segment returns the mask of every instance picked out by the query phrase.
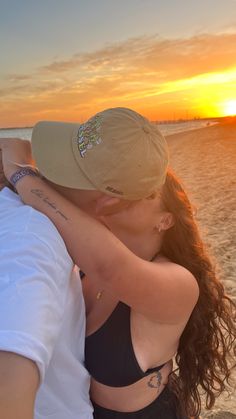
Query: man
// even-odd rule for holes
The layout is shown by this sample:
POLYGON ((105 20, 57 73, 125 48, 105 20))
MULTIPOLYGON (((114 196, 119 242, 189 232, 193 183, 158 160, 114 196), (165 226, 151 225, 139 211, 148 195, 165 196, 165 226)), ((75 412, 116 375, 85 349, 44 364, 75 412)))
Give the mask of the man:
POLYGON ((43 215, 22 203, 18 195, 6 187, 0 193, 0 351, 0 410, 0 419, 44 419, 48 417, 58 419, 92 418, 92 410, 89 398, 89 376, 83 364, 84 360, 85 311, 78 270, 74 268, 63 241, 53 224, 43 215))
MULTIPOLYGON (((31 419, 35 413, 35 419, 62 419, 91 418, 92 411, 88 396, 89 378, 83 364, 83 355, 85 331, 84 305, 78 273, 68 254, 63 241, 52 223, 44 216, 33 209, 23 205, 18 195, 5 187, 0 193, 0 235, 1 257, 0 290, 0 370, 0 417, 8 419, 31 419)), ((32 135, 33 154, 41 174, 61 193, 83 209, 92 213, 94 204, 102 192, 127 199, 133 194, 132 181, 140 186, 139 195, 149 194, 164 181, 167 162, 166 143, 156 127, 139 114, 124 108, 113 108, 96 115, 83 125, 59 123, 38 123, 32 135), (134 160, 130 160, 128 152, 132 149, 134 160)), ((12 180, 13 186, 25 175, 32 175, 29 169, 20 168, 12 180)))

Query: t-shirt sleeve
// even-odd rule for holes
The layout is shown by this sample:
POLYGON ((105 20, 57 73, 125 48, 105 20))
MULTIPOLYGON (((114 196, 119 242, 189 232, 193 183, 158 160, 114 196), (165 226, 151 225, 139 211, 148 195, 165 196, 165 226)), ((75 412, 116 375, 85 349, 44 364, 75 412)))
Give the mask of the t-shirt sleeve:
POLYGON ((0 273, 0 350, 13 352, 35 361, 39 369, 41 381, 43 380, 46 369, 48 365, 57 339, 59 334, 64 310, 65 301, 68 289, 72 267, 72 262, 67 253, 64 246, 50 227, 42 240, 37 233, 28 231, 9 233, 4 243, 1 242, 0 263, 1 268, 0 273))

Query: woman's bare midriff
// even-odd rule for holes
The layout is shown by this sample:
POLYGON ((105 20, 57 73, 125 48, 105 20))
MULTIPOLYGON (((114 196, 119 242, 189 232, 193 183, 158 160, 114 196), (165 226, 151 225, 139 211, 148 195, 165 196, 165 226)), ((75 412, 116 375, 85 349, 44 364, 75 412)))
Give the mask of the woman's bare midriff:
POLYGON ((161 393, 167 384, 169 375, 172 370, 172 361, 169 361, 157 372, 152 373, 131 385, 122 387, 111 387, 102 384, 91 378, 91 387, 90 392, 92 401, 105 408, 122 412, 130 412, 139 410, 147 406, 155 400, 161 393))

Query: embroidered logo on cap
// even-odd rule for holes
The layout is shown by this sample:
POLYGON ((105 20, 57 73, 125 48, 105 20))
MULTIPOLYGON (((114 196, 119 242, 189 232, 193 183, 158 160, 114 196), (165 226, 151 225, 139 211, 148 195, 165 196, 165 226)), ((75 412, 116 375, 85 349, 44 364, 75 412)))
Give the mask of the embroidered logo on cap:
POLYGON ((77 135, 77 139, 76 139, 79 151, 82 158, 84 158, 86 154, 87 150, 91 149, 94 146, 100 144, 102 141, 100 134, 100 132, 102 121, 102 116, 100 115, 96 115, 96 116, 92 118, 85 123, 80 125, 77 135))

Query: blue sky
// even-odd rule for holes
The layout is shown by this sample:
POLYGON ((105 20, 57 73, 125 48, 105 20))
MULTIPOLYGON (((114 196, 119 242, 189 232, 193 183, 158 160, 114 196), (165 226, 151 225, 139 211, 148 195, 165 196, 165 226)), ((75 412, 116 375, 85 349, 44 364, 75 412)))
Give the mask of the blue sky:
POLYGON ((157 34, 166 38, 185 37, 202 33, 223 31, 228 28, 236 27, 236 0, 181 0, 177 1, 165 0, 56 0, 9 0, 1 1, 0 28, 1 74, 19 71, 25 72, 40 65, 47 65, 51 60, 67 58, 76 53, 92 51, 107 45, 134 37, 157 34))

